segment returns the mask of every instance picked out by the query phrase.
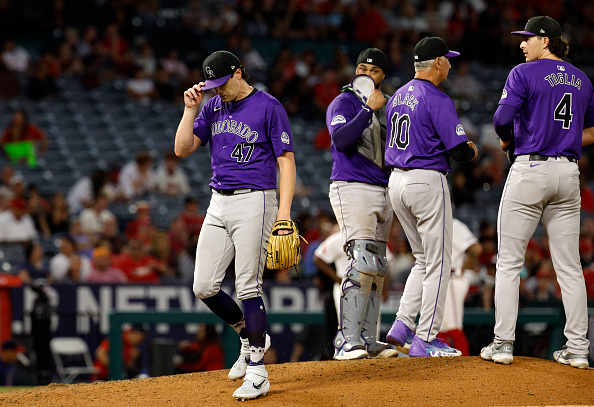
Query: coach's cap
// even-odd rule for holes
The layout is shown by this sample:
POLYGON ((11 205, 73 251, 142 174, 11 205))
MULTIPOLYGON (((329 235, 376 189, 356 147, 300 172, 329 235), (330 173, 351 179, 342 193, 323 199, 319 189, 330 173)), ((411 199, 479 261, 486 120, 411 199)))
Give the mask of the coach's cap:
POLYGON ((435 58, 444 56, 447 57, 456 57, 461 54, 458 52, 449 50, 449 49, 445 41, 439 37, 427 37, 420 40, 416 45, 414 49, 414 61, 417 62, 435 59, 435 58))
POLYGON ((205 80, 204 86, 202 86, 202 90, 207 90, 215 88, 224 84, 231 76, 241 64, 238 58, 230 52, 226 51, 215 51, 204 60, 203 65, 203 72, 205 80))
POLYGON ((519 36, 539 36, 552 38, 561 37, 562 35, 562 29, 560 24, 554 19, 550 17, 546 16, 537 16, 529 19, 523 31, 515 31, 511 33, 519 36))
POLYGON ((362 51, 359 56, 357 60, 356 64, 366 63, 374 65, 379 67, 386 74, 388 66, 388 61, 386 55, 380 50, 376 48, 369 48, 362 51))

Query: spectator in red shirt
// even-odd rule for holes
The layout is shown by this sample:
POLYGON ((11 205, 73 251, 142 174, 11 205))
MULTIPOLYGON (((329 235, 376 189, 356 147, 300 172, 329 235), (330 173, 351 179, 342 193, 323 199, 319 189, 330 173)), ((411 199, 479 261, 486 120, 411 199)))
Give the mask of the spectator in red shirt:
POLYGON ((372 43, 379 39, 379 37, 387 30, 387 25, 385 21, 374 2, 367 0, 363 0, 360 5, 359 15, 355 23, 355 37, 357 41, 372 43))
POLYGON ((319 150, 330 150, 331 146, 331 141, 332 141, 328 130, 326 126, 317 132, 314 141, 314 147, 319 150))
POLYGON ((93 260, 91 272, 87 278, 86 282, 91 283, 123 283, 127 282, 127 278, 122 270, 112 267, 112 261, 111 252, 108 248, 102 247, 96 247, 92 253, 92 260, 93 260))
MULTIPOLYGON (((146 334, 141 325, 135 325, 122 333, 123 341, 123 355, 124 368, 126 372, 127 378, 135 378, 140 372, 138 365, 141 354, 138 346, 144 341, 146 334)), ((109 350, 110 346, 108 338, 105 338, 99 345, 95 353, 95 358, 94 366, 99 372, 91 378, 92 381, 103 380, 107 380, 109 371, 109 350)))
POLYGON ((186 244, 188 240, 189 236, 186 224, 180 214, 179 216, 174 217, 171 223, 170 228, 168 232, 168 239, 172 254, 177 257, 180 253, 186 249, 186 244))
POLYGON ((155 257, 147 253, 143 249, 140 240, 131 240, 126 247, 123 253, 113 261, 113 266, 123 271, 130 283, 159 283, 162 275, 172 274, 165 264, 155 257))
POLYGON ((217 333, 214 325, 200 324, 194 342, 186 341, 182 341, 179 345, 179 351, 183 361, 176 364, 176 373, 183 373, 219 370, 224 368, 224 353, 217 333))
POLYGON ((120 35, 120 28, 117 23, 110 23, 105 29, 105 34, 104 38, 99 44, 102 55, 112 62, 115 67, 117 72, 126 75, 130 75, 134 66, 134 59, 130 51, 129 43, 120 35))
POLYGON ((0 140, 0 146, 4 147, 8 143, 30 140, 36 145, 39 155, 43 155, 47 150, 48 143, 46 135, 41 128, 33 124, 29 123, 28 116, 25 110, 19 108, 13 115, 10 124, 5 129, 0 140))
POLYGON ((184 207, 184 211, 179 215, 185 223, 189 235, 199 234, 204 221, 204 217, 199 212, 199 204, 197 200, 191 197, 187 197, 185 201, 184 207))
POLYGON ((127 223, 125 229, 125 237, 128 239, 138 239, 141 227, 149 225, 151 228, 156 229, 152 222, 151 217, 151 207, 148 201, 138 201, 136 204, 136 211, 135 218, 127 223))
POLYGON ((329 69, 324 71, 322 76, 322 80, 313 87, 313 99, 315 107, 319 110, 319 112, 325 115, 326 110, 335 97, 340 93, 340 86, 336 79, 336 71, 329 69))

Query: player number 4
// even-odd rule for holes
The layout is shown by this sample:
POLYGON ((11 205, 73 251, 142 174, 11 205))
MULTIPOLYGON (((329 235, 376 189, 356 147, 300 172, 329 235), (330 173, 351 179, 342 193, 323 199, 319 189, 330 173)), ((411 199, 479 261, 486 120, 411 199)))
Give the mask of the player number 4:
POLYGON ((571 112, 572 110, 572 93, 565 93, 560 101, 556 107, 554 111, 554 121, 560 121, 563 123, 562 126, 563 129, 569 129, 571 125, 572 118, 573 116, 571 112))
POLYGON ((237 162, 248 162, 252 155, 254 148, 254 144, 246 143, 241 143, 236 145, 232 153, 231 152, 231 157, 236 158, 237 162), (244 154, 244 150, 248 151, 244 154))

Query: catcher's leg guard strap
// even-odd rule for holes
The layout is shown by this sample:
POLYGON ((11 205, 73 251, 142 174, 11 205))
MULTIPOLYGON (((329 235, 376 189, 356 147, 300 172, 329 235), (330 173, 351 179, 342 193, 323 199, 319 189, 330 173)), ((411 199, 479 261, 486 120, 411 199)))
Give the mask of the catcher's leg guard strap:
POLYGON ((378 273, 378 260, 379 246, 374 240, 357 239, 347 242, 344 248, 347 255, 352 261, 352 265, 357 271, 374 276, 378 273))
MULTIPOLYGON (((378 275, 383 277, 387 276, 389 272, 388 263, 386 255, 387 247, 387 243, 383 242, 377 242, 378 249, 377 258, 377 263, 378 275)), ((380 291, 382 290, 377 290, 380 291)))

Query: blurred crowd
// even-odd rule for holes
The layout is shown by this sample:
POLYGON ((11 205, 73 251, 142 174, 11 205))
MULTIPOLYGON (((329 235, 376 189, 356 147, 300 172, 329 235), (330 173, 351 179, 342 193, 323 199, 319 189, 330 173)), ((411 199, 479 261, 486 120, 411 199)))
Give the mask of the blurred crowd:
MULTIPOLYGON (((0 98, 7 99, 51 100, 60 94, 57 78, 67 77, 89 89, 119 80, 129 98, 140 103, 162 100, 179 103, 184 89, 202 80, 201 62, 210 52, 224 47, 240 57, 250 75, 250 83, 271 93, 283 103, 291 117, 299 117, 320 124, 314 146, 323 153, 331 144, 323 122, 327 105, 354 74, 353 60, 359 50, 372 45, 384 50, 391 60, 383 90, 390 95, 398 84, 392 78, 408 79, 413 76, 412 46, 424 35, 438 35, 446 38, 450 47, 463 53, 443 90, 455 98, 467 135, 480 146, 481 160, 455 168, 449 177, 455 208, 474 208, 477 193, 502 186, 509 166, 499 147, 491 122, 478 123, 467 116, 468 106, 485 104, 490 92, 471 69, 477 66, 508 67, 522 61, 517 42, 508 32, 523 26, 528 17, 544 13, 560 21, 571 47, 570 60, 581 67, 594 62, 593 4, 576 0, 516 3, 509 0, 486 1, 482 0, 286 0, 134 0, 24 1, 0 0, 1 49, 0 60, 0 98)), ((173 152, 156 157, 140 151, 133 160, 109 171, 98 170, 78 180, 69 190, 44 196, 10 165, 2 169, 0 184, 0 243, 24 244, 26 258, 17 272, 26 283, 42 276, 54 282, 191 282, 196 243, 204 215, 173 152), (168 228, 156 228, 151 205, 145 198, 152 193, 185 199, 184 210, 173 218, 168 228), (125 222, 109 210, 113 202, 130 202, 136 218, 125 222), (49 257, 40 241, 57 241, 58 252, 49 257)), ((545 237, 534 239, 527 256, 522 293, 528 300, 559 297, 545 237)), ((489 308, 496 247, 495 227, 485 219, 477 232, 483 246, 481 279, 473 300, 477 305, 489 308)), ((40 127, 29 121, 27 111, 17 110, 3 132, 0 145, 29 140, 41 156, 51 141, 40 127)), ((390 246, 394 255, 392 288, 399 288, 413 256, 396 221, 390 246)), ((330 214, 314 210, 298 214, 303 235, 311 242, 319 241, 329 232, 330 214)), ((589 284, 589 295, 594 297, 594 222, 586 216, 580 249, 589 284)), ((594 197, 588 149, 580 164, 582 171, 582 203, 584 214, 594 214, 594 197)), ((283 271, 269 275, 278 281, 291 281, 295 276, 283 271)), ((308 271, 304 264, 306 278, 316 277, 315 269, 308 271)))
POLYGON ((594 36, 589 28, 594 18, 594 5, 578 0, 529 1, 518 4, 510 0, 375 0, 224 0, 81 0, 76 2, 32 0, 23 1, 1 0, 0 8, 2 55, 1 96, 8 97, 23 94, 34 100, 55 96, 60 92, 54 79, 65 75, 81 81, 88 89, 97 86, 103 81, 125 79, 127 93, 135 100, 180 100, 182 90, 201 79, 201 61, 212 51, 222 47, 237 54, 247 67, 253 81, 260 84, 285 104, 290 115, 298 114, 316 117, 323 113, 337 91, 354 74, 352 60, 359 50, 371 44, 385 51, 390 59, 389 77, 409 77, 413 75, 412 47, 422 37, 430 34, 446 38, 451 48, 460 51, 464 60, 490 65, 508 66, 521 61, 518 45, 509 32, 520 27, 533 15, 546 14, 560 21, 571 47, 570 60, 582 66, 592 65, 594 36), (34 41, 26 40, 39 35, 34 41))

